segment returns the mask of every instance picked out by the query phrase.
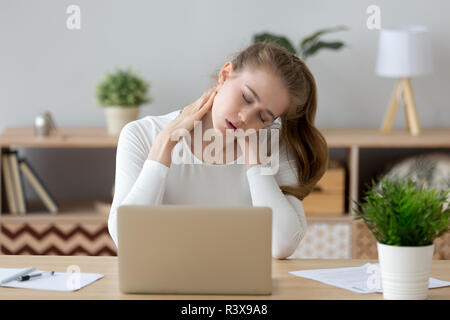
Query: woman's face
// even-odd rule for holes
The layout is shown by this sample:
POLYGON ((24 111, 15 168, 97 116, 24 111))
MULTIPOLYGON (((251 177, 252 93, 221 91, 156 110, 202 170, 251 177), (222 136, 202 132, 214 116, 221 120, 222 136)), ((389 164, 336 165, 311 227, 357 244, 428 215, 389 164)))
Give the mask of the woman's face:
POLYGON ((256 131, 269 125, 286 110, 289 103, 289 95, 287 90, 280 79, 268 71, 262 68, 253 70, 245 70, 238 74, 233 71, 231 62, 227 62, 221 70, 219 74, 219 82, 217 87, 218 91, 213 103, 212 112, 212 120, 214 129, 221 132, 225 137, 227 127, 227 121, 231 122, 234 126, 245 131, 249 129, 255 129, 256 131))

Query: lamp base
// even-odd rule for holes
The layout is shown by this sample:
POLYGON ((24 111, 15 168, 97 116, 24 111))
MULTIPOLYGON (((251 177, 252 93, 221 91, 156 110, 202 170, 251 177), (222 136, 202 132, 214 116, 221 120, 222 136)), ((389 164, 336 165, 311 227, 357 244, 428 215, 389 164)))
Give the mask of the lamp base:
POLYGON ((418 118, 414 96, 411 84, 410 78, 399 78, 396 84, 385 115, 383 123, 380 129, 381 132, 386 134, 390 132, 393 124, 398 107, 399 103, 399 97, 403 97, 405 109, 406 118, 406 122, 408 127, 409 132, 414 136, 418 136, 420 134, 421 130, 418 118))

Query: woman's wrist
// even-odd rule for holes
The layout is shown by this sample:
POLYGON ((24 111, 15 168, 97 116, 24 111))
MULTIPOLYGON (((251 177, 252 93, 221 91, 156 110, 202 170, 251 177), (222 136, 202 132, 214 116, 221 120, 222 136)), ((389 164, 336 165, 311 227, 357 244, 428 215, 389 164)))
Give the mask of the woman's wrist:
POLYGON ((152 160, 157 161, 169 167, 170 167, 171 163, 171 154, 173 149, 177 142, 171 141, 169 137, 158 135, 155 140, 152 146, 148 156, 148 160, 152 160))

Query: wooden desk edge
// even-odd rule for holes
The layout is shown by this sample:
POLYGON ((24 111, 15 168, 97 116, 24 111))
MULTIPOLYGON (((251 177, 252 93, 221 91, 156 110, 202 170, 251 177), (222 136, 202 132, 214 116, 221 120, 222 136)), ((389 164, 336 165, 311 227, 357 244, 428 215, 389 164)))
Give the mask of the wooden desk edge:
MULTIPOLYGON (((120 299, 191 300, 205 299, 238 300, 246 299, 253 300, 300 300, 323 299, 339 300, 384 299, 380 293, 368 294, 360 294, 290 274, 290 271, 314 269, 361 266, 368 262, 377 264, 377 260, 365 259, 302 259, 272 260, 272 276, 274 285, 272 295, 264 296, 202 295, 146 295, 124 294, 120 292, 118 284, 118 268, 117 257, 56 256, 10 256, 0 255, 0 265, 4 268, 18 268, 32 266, 36 268, 45 270, 51 268, 57 272, 66 272, 66 268, 70 265, 78 265, 83 273, 103 273, 103 278, 75 292, 44 291, 9 288, 0 288, 0 299, 106 299, 116 300, 120 299)), ((450 281, 450 260, 433 260, 431 276, 441 280, 450 281)), ((430 289, 429 297, 433 299, 450 299, 450 287, 430 289)))

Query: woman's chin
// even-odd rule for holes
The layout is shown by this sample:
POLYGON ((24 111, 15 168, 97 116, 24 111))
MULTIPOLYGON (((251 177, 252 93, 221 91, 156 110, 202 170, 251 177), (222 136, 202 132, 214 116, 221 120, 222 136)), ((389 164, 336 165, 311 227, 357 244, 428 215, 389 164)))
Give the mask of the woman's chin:
POLYGON ((214 127, 210 129, 213 130, 215 135, 220 135, 218 134, 224 135, 225 133, 225 129, 221 128, 216 128, 218 127, 212 126, 214 127))

